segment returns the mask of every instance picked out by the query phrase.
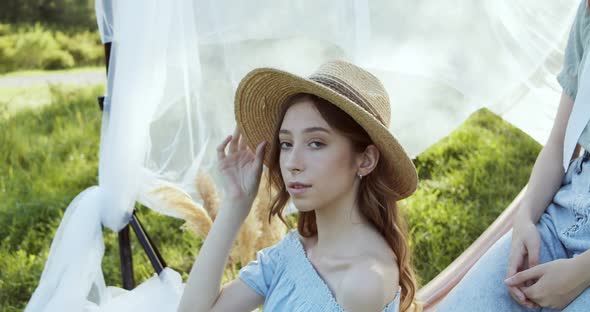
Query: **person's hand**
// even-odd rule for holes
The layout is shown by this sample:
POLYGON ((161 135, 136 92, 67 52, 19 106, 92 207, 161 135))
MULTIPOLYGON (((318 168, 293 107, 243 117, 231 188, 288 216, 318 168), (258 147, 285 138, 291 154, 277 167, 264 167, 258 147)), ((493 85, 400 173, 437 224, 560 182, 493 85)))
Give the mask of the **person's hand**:
MULTIPOLYGON (((510 278, 519 272, 535 267, 539 262, 539 258, 541 239, 538 231, 534 223, 527 219, 523 218, 516 221, 513 227, 512 240, 509 262, 507 270, 507 278, 510 278)), ((528 286, 532 283, 528 283, 516 285, 508 284, 508 290, 513 299, 522 305, 533 308, 538 306, 535 302, 527 298, 526 294, 522 291, 522 287, 528 286)))
POLYGON ((574 257, 571 259, 560 259, 545 263, 528 269, 518 273, 506 280, 507 285, 514 287, 519 287, 527 298, 542 307, 557 309, 561 310, 574 300, 578 295, 588 287, 587 282, 582 278, 585 269, 579 266, 574 257), (528 284, 532 284, 529 286, 524 286, 528 284))
POLYGON ((261 177, 262 167, 263 163, 264 149, 266 145, 265 141, 261 142, 257 147, 255 153, 246 145, 239 132, 237 126, 233 134, 227 137, 217 148, 219 170, 222 176, 224 190, 226 198, 240 207, 236 215, 245 219, 257 194, 261 177), (226 154, 226 147, 229 145, 226 154))

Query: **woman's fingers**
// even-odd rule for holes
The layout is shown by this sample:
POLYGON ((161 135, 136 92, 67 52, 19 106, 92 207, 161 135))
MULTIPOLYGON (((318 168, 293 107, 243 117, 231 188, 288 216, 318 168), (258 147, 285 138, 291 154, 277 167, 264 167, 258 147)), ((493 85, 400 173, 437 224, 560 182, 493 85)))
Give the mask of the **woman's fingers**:
MULTIPOLYGON (((538 298, 539 286, 538 284, 533 284, 532 286, 523 288, 522 291, 528 298, 538 298)), ((532 304, 532 301, 531 302, 532 304)))
POLYGON ((524 291, 523 292, 524 288, 517 287, 513 286, 509 286, 508 289, 509 293, 514 300, 520 304, 524 306, 526 306, 532 308, 538 307, 538 305, 530 299, 524 291))
POLYGON ((231 154, 235 153, 238 149, 238 146, 240 138, 240 134, 237 126, 236 126, 233 133, 232 138, 229 145, 228 153, 231 154))
POLYGON ((240 138, 238 148, 239 151, 243 151, 247 150, 247 146, 245 138, 240 134, 240 138))
POLYGON ((509 257, 509 261, 507 271, 507 278, 511 277, 515 274, 517 273, 519 267, 521 267, 523 263, 524 259, 524 249, 521 243, 519 241, 517 247, 513 247, 511 250, 509 257))
POLYGON ((262 165, 262 164, 264 157, 264 153, 267 142, 265 141, 261 141, 263 142, 259 143, 256 149, 255 158, 255 164, 256 168, 260 168, 262 165))
POLYGON ((523 284, 528 281, 533 280, 535 280, 539 278, 543 275, 543 265, 539 265, 541 266, 536 266, 520 272, 509 278, 505 280, 506 284, 510 286, 517 286, 523 284))
POLYGON ((520 288, 516 287, 508 287, 510 295, 512 296, 515 301, 522 305, 526 305, 527 303, 527 299, 525 295, 521 290, 520 288))
POLYGON ((263 158, 264 154, 264 148, 266 145, 266 141, 260 142, 256 148, 256 152, 254 154, 248 146, 245 139, 244 139, 239 131, 238 127, 236 126, 234 133, 226 138, 217 148, 217 154, 219 160, 223 160, 229 155, 239 152, 247 151, 248 152, 245 159, 259 161, 257 162, 262 163, 263 158), (225 150, 228 146, 229 145, 227 156, 225 150))
POLYGON ((219 146, 218 144, 217 151, 218 159, 221 160, 225 159, 226 156, 225 152, 225 148, 232 138, 232 136, 228 136, 219 146))
MULTIPOLYGON (((507 279, 515 275, 522 266, 525 258, 524 249, 521 243, 517 242, 511 250, 509 258, 509 261, 506 275, 507 279)), ((508 285, 508 291, 515 301, 522 305, 530 305, 525 295, 517 286, 508 285)))
POLYGON ((530 241, 526 242, 527 253, 528 257, 528 268, 534 267, 535 266, 539 264, 540 245, 540 241, 536 239, 531 239, 530 241))

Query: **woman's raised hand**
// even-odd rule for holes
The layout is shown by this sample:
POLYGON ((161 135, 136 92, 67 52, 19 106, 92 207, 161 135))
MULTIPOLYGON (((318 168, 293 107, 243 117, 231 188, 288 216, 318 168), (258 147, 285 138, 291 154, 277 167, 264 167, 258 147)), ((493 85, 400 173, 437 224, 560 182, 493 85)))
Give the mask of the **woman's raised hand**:
POLYGON ((245 144, 243 137, 236 126, 233 134, 227 137, 217 148, 219 169, 223 179, 223 187, 226 199, 231 201, 241 206, 240 210, 246 210, 237 212, 240 217, 246 218, 251 208, 251 206, 257 194, 261 177, 264 153, 264 149, 267 143, 264 141, 258 144, 255 153, 245 144))

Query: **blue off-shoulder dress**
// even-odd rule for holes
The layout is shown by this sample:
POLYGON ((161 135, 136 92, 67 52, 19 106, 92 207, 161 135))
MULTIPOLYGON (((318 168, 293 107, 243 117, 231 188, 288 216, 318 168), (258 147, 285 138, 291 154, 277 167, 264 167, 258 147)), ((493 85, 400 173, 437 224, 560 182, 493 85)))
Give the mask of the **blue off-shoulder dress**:
MULTIPOLYGON (((257 260, 251 262, 240 270, 238 277, 252 289, 265 298, 263 311, 291 311, 295 312, 312 311, 345 311, 342 307, 338 304, 331 291, 307 258, 303 245, 296 230, 291 230, 285 238, 276 245, 263 249, 257 253, 257 260)), ((383 311, 388 312, 398 312, 400 303, 400 295, 399 286, 391 285, 398 289, 395 298, 387 305, 383 311)))

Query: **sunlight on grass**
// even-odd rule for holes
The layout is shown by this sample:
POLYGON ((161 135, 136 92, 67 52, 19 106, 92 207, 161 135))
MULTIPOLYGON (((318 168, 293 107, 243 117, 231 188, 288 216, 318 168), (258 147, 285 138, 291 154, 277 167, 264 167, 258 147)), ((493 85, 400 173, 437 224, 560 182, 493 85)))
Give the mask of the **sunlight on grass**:
MULTIPOLYGON (((73 92, 79 89, 79 86, 68 84, 53 85, 45 84, 40 84, 24 87, 0 87, 0 115, 12 115, 22 110, 29 109, 36 109, 49 104, 53 102, 55 93, 51 89, 58 89, 64 92, 73 92)), ((96 87, 104 88, 104 84, 100 84, 96 87)))

